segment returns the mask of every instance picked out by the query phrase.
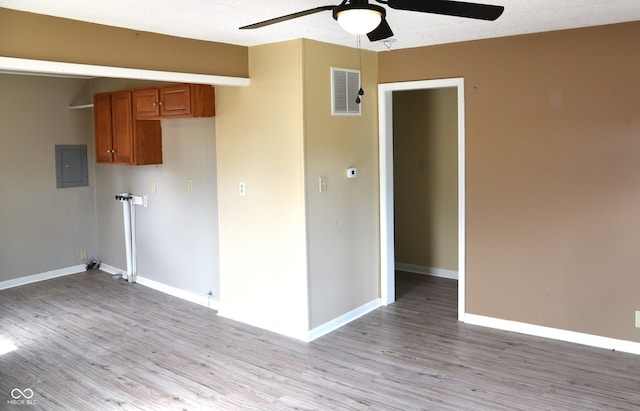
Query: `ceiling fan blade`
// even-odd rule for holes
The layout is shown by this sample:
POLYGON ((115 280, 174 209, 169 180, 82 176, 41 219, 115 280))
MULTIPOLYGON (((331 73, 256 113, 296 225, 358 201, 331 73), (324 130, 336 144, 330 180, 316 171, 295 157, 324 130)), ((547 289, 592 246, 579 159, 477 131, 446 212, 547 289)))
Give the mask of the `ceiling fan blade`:
POLYGON ((337 6, 331 5, 329 6, 322 6, 286 15, 252 24, 247 25, 239 28, 240 29, 254 29, 264 27, 273 24, 278 23, 289 20, 324 11, 332 10, 337 6))
POLYGON ((366 34, 370 41, 376 41, 385 39, 393 36, 394 34, 385 18, 382 18, 381 23, 372 31, 366 34))
POLYGON ((388 6, 394 9, 405 10, 438 14, 477 19, 495 21, 504 11, 504 7, 500 6, 445 0, 388 0, 388 6))

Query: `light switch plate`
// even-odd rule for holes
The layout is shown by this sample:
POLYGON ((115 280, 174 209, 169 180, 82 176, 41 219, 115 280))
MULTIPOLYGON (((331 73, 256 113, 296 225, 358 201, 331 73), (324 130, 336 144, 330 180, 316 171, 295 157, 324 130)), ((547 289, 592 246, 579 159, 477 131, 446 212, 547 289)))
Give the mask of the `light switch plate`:
POLYGON ((326 192, 327 190, 327 178, 326 176, 322 176, 320 177, 319 178, 319 192, 326 192))

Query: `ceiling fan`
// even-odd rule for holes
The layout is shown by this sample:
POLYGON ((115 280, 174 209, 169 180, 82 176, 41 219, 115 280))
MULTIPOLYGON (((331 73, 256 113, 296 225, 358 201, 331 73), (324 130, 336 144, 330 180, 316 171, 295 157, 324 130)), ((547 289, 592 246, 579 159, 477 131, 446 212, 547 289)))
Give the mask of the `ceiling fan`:
MULTIPOLYGON (((270 19, 241 27, 239 29, 254 29, 325 11, 332 11, 333 17, 345 30, 353 34, 367 34, 370 41, 382 40, 393 36, 393 32, 386 20, 386 10, 381 6, 370 4, 368 0, 344 0, 338 5, 326 5, 270 19)), ((378 3, 384 4, 393 9, 445 15, 494 21, 504 12, 504 7, 500 6, 445 0, 374 0, 378 3)))

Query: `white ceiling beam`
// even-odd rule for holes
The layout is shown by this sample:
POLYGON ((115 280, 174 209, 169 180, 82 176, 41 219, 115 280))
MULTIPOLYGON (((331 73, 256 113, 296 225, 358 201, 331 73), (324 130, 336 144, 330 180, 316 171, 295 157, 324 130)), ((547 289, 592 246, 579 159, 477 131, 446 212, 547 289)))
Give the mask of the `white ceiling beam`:
POLYGON ((211 75, 191 73, 150 70, 116 67, 59 62, 8 57, 0 56, 0 73, 24 74, 63 77, 90 78, 100 77, 113 78, 122 78, 187 83, 207 84, 223 86, 249 86, 250 78, 211 75))

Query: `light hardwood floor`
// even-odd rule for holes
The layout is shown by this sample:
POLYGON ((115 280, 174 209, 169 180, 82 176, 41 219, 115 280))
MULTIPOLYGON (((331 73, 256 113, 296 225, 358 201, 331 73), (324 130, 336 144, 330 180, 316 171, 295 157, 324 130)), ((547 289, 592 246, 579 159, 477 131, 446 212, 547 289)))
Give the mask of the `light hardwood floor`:
POLYGON ((610 351, 466 325, 456 321, 456 281, 398 272, 398 302, 381 308, 312 343, 307 344, 221 318, 212 310, 167 296, 142 286, 113 280, 106 273, 90 272, 0 291, 0 338, 9 337, 19 349, 0 356, 0 409, 33 410, 233 410, 244 409, 269 410, 309 409, 318 410, 567 410, 640 409, 640 356, 610 351), (32 389, 34 405, 11 405, 11 391, 32 389))

